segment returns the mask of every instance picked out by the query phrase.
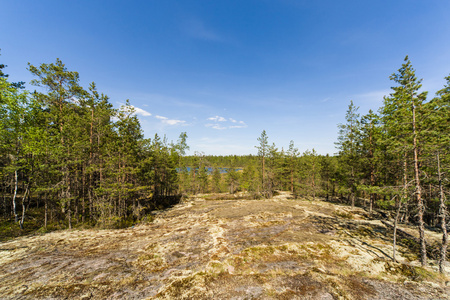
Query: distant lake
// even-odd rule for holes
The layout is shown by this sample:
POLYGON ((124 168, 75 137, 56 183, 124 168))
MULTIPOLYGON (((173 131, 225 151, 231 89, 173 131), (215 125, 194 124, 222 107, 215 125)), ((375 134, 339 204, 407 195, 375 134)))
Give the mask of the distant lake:
MULTIPOLYGON (((228 170, 232 168, 217 168, 221 174, 228 173, 228 170)), ((208 174, 212 174, 215 168, 207 167, 207 172, 208 174)), ((244 170, 241 168, 235 168, 235 171, 239 171, 244 170)), ((190 172, 191 170, 191 168, 190 167, 186 167, 187 171, 190 172)), ((180 168, 176 168, 177 172, 180 172, 181 169, 180 168)), ((198 168, 194 169, 196 170, 200 169, 198 168)))

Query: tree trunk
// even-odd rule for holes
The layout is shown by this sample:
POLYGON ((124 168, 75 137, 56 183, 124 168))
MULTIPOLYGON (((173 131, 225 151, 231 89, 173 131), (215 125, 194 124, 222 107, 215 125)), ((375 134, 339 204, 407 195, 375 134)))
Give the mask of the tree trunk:
POLYGON ((86 176, 85 171, 86 167, 85 164, 83 164, 82 169, 82 214, 81 221, 84 225, 85 221, 85 217, 86 207, 85 201, 86 197, 86 176))
MULTIPOLYGON (((371 166, 370 177, 370 184, 372 188, 375 186, 375 179, 374 170, 373 166, 371 166)), ((369 210, 370 214, 372 214, 375 198, 375 193, 370 193, 370 206, 369 210)))
MULTIPOLYGON (((370 184, 372 188, 375 186, 375 173, 373 159, 374 153, 373 148, 373 144, 372 129, 373 127, 371 122, 371 129, 369 133, 369 145, 370 171, 370 184)), ((370 193, 370 206, 369 211, 371 215, 372 213, 373 207, 375 194, 374 193, 370 193)))
POLYGON ((291 188, 290 188, 292 195, 294 192, 294 171, 292 168, 291 173, 291 179, 290 177, 291 181, 291 188))
POLYGON ((71 211, 71 202, 69 199, 68 204, 68 221, 69 229, 72 229, 71 211))
POLYGON ((23 223, 24 225, 24 221, 26 209, 25 202, 27 198, 29 191, 29 184, 27 184, 27 185, 24 196, 23 195, 22 202, 22 215, 20 223, 20 227, 23 231, 24 228, 23 223))
POLYGON ((263 154, 262 159, 262 188, 264 195, 264 197, 267 197, 266 193, 267 191, 266 192, 265 179, 265 157, 263 154))
POLYGON ((393 261, 396 262, 396 249, 397 231, 398 221, 400 213, 401 205, 402 205, 401 198, 400 200, 396 194, 396 215, 394 220, 393 237, 393 261))
POLYGON ((16 200, 18 185, 18 179, 17 170, 15 170, 14 175, 14 181, 15 179, 14 186, 14 193, 12 201, 13 207, 13 212, 15 219, 15 223, 19 222, 18 221, 18 218, 16 204, 16 200))
POLYGON ((438 171, 439 191, 440 209, 439 209, 441 220, 441 227, 443 235, 442 236, 442 245, 440 250, 439 269, 440 273, 445 273, 445 267, 446 257, 448 242, 448 235, 446 225, 446 219, 447 211, 445 203, 445 197, 443 189, 441 176, 440 165, 440 157, 438 151, 437 156, 438 171))
POLYGON ((352 180, 351 189, 351 205, 353 208, 355 204, 355 200, 354 185, 354 169, 352 165, 351 170, 351 182, 352 180))
POLYGON ((8 215, 8 209, 7 209, 8 207, 6 193, 6 183, 3 187, 3 200, 4 214, 4 218, 7 219, 8 215))
POLYGON ((421 265, 426 267, 427 263, 426 245, 425 236, 425 231, 423 218, 424 212, 424 205, 422 197, 422 192, 420 182, 419 171, 418 150, 418 146, 415 115, 416 110, 413 102, 412 106, 413 120, 413 140, 414 160, 414 164, 416 192, 417 201, 418 209, 418 223, 419 221, 418 227, 420 239, 421 259, 421 265))
POLYGON ((45 211, 44 224, 44 228, 47 229, 48 219, 48 205, 47 194, 45 194, 45 200, 44 198, 45 204, 45 211))
POLYGON ((313 196, 313 200, 315 200, 315 188, 316 190, 315 185, 315 165, 313 162, 312 173, 312 188, 313 196))

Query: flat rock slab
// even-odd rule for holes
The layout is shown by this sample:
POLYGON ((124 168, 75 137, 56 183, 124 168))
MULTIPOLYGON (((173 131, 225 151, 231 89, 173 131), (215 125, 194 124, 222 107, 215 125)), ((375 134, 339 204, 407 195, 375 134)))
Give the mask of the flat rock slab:
MULTIPOLYGON (((450 288, 444 283, 449 280, 430 269, 422 269, 403 258, 402 263, 395 264, 391 262, 392 249, 390 231, 380 223, 366 218, 367 214, 364 210, 317 201, 291 200, 285 193, 271 200, 231 200, 187 201, 157 215, 153 223, 120 230, 100 230, 62 231, 20 238, 0 244, 0 298, 13 299, 250 299, 450 299, 450 288)), ((400 255, 411 250, 400 245, 398 249, 400 255)))

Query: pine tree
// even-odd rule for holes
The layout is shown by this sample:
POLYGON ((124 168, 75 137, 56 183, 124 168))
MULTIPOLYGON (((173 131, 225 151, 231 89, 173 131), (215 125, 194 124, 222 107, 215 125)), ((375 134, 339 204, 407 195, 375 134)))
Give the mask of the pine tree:
POLYGON ((358 182, 357 174, 358 170, 359 162, 358 150, 360 146, 358 143, 358 137, 360 129, 360 116, 358 112, 359 107, 356 107, 351 100, 346 115, 346 124, 339 124, 338 142, 336 144, 339 150, 339 154, 342 160, 341 165, 345 173, 344 178, 346 178, 346 185, 350 193, 350 202, 353 207, 355 204, 356 193, 358 182))
POLYGON ((413 175, 415 188, 414 192, 417 204, 418 214, 418 227, 420 238, 421 262, 424 267, 427 263, 424 224, 423 218, 425 209, 423 201, 421 184, 420 179, 420 171, 419 153, 421 129, 418 123, 418 119, 423 113, 423 104, 427 96, 426 92, 418 93, 421 86, 421 80, 417 79, 415 72, 407 55, 398 73, 391 74, 390 79, 399 85, 392 88, 393 92, 389 97, 385 97, 383 110, 384 123, 390 137, 390 146, 395 149, 398 149, 404 153, 404 193, 406 193, 407 177, 407 165, 408 154, 411 152, 414 170, 413 175))
POLYGON ((299 155, 299 151, 298 150, 294 145, 294 141, 291 140, 289 146, 286 157, 286 165, 288 170, 289 176, 290 190, 293 195, 294 193, 294 188, 296 180, 295 176, 297 175, 298 164, 297 160, 299 155))
POLYGON ((241 184, 241 188, 249 192, 255 193, 261 189, 261 181, 259 172, 257 171, 257 167, 255 162, 249 162, 247 166, 245 166, 242 173, 241 184))
POLYGON ((218 193, 220 193, 222 190, 222 176, 219 169, 217 167, 213 169, 212 178, 212 188, 213 192, 218 193))
POLYGON ((311 196, 315 201, 316 196, 320 190, 321 182, 320 174, 321 172, 320 168, 321 166, 319 162, 319 158, 316 151, 314 149, 310 150, 307 150, 303 153, 301 158, 302 166, 301 170, 303 186, 308 196, 311 196))
POLYGON ((433 184, 437 186, 437 193, 439 201, 438 216, 440 219, 440 224, 443 235, 439 261, 439 268, 441 273, 444 273, 444 267, 446 259, 448 242, 447 222, 448 218, 448 212, 446 203, 445 188, 449 186, 444 183, 448 180, 448 175, 450 171, 450 158, 449 160, 450 147, 450 76, 446 76, 446 85, 436 93, 436 97, 426 104, 426 110, 427 116, 424 123, 427 130, 426 152, 429 154, 428 166, 427 170, 429 174, 433 174, 433 184))
POLYGON ((366 190, 368 191, 370 199, 369 208, 370 213, 372 213, 376 195, 378 190, 377 184, 380 166, 381 150, 379 146, 381 138, 381 128, 379 118, 371 109, 369 113, 361 118, 361 123, 360 134, 358 138, 360 141, 360 153, 362 177, 362 183, 366 190))
POLYGON ((72 109, 77 99, 82 97, 85 92, 79 84, 79 76, 78 72, 68 71, 62 61, 57 59, 55 64, 42 64, 38 67, 29 64, 29 71, 38 78, 31 81, 32 84, 47 89, 47 94, 35 92, 34 95, 48 111, 48 122, 56 125, 49 128, 57 139, 54 140, 54 145, 52 153, 59 166, 59 194, 61 209, 67 216, 69 228, 72 228, 72 201, 73 197, 71 189, 73 184, 71 173, 75 162, 71 159, 74 152, 71 133, 76 131, 70 122, 73 118, 74 110, 72 109))
MULTIPOLYGON (((18 208, 17 200, 20 196, 19 185, 19 181, 26 180, 27 191, 30 183, 29 172, 24 171, 29 168, 29 160, 26 156, 26 152, 24 146, 28 129, 32 124, 30 118, 30 108, 28 101, 28 93, 21 91, 9 83, 4 75, 0 80, 0 140, 0 153, 2 153, 2 159, 5 165, 2 168, 1 175, 12 178, 14 188, 13 189, 12 204, 15 223, 18 223, 18 208)), ((25 191, 22 191, 22 207, 24 207, 25 195, 25 191)), ((23 226, 23 216, 20 225, 22 229, 23 226)), ((23 208, 22 215, 25 213, 23 208)))
POLYGON ((326 194, 326 200, 329 200, 330 196, 334 197, 336 190, 335 191, 336 186, 337 174, 337 156, 331 156, 327 154, 327 155, 320 157, 320 166, 321 172, 320 177, 322 178, 323 188, 326 194))
POLYGON ((258 150, 258 156, 260 157, 261 165, 261 181, 262 193, 264 197, 268 197, 267 181, 266 170, 266 158, 269 153, 269 148, 268 137, 265 130, 263 130, 260 137, 257 139, 259 143, 259 146, 255 146, 258 150))

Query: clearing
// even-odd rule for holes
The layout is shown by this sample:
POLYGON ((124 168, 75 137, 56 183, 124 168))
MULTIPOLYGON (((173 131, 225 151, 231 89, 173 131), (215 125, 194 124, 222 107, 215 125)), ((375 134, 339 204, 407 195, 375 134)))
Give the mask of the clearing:
MULTIPOLYGON (((208 195, 188 200, 156 215, 153 223, 117 230, 69 230, 19 238, 0 244, 0 298, 15 299, 98 299, 102 298, 115 299, 409 299, 450 299, 449 278, 437 273, 436 261, 430 260, 431 266, 424 269, 419 267, 418 258, 414 253, 417 246, 409 234, 416 235, 414 228, 402 226, 399 234, 398 263, 392 263, 392 230, 363 209, 317 201, 293 200, 287 192, 268 200, 208 200, 208 195)), ((428 245, 435 244, 441 235, 428 231, 428 245)))

